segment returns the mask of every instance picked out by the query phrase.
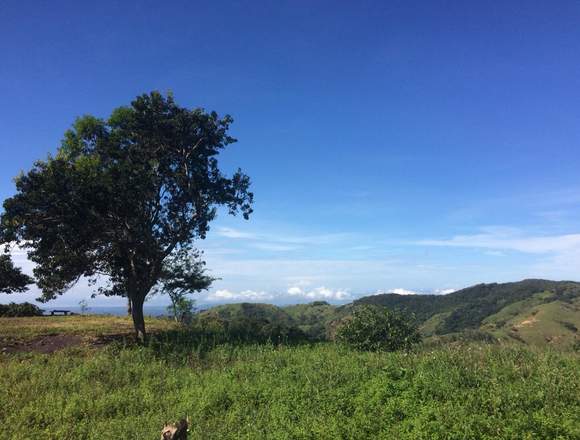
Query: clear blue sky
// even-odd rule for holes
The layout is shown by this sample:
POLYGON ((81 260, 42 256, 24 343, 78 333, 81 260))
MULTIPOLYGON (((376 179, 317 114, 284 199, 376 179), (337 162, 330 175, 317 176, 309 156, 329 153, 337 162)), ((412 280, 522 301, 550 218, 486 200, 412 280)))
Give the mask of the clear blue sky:
MULTIPOLYGON (((204 244, 209 267, 222 279, 201 301, 235 300, 300 301, 316 298, 344 299, 383 290, 399 289, 430 291, 462 287, 479 282, 506 281, 530 277, 580 279, 580 3, 573 1, 400 1, 293 1, 260 2, 239 2, 108 2, 0 2, 0 199, 13 195, 12 177, 56 149, 63 134, 77 116, 88 113, 104 117, 116 106, 127 104, 135 95, 153 90, 173 91, 178 104, 232 114, 235 120, 231 133, 239 139, 223 157, 224 169, 240 166, 251 176, 256 197, 255 214, 249 222, 221 215, 204 244)), ((81 285, 58 302, 73 305, 88 292, 81 285)), ((34 298, 34 291, 26 295, 0 296, 0 301, 34 298)), ((14 258, 28 268, 21 255, 14 258)))

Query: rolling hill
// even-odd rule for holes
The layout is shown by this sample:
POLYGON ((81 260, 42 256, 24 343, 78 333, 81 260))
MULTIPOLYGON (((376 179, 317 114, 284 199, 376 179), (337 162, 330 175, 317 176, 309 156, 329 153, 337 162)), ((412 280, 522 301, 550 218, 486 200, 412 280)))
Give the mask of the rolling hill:
POLYGON ((343 306, 334 306, 322 301, 282 307, 265 304, 238 304, 222 305, 201 313, 205 316, 215 316, 226 320, 247 319, 271 322, 297 327, 313 339, 323 339, 337 321, 350 314, 353 308, 365 304, 378 305, 405 312, 413 315, 424 336, 435 339, 449 339, 464 336, 498 340, 506 340, 533 345, 551 345, 561 347, 570 347, 575 344, 580 344, 580 283, 569 281, 554 281, 535 279, 527 279, 519 282, 480 284, 445 295, 401 295, 390 293, 363 297, 343 306))
POLYGON ((413 313, 426 336, 441 336, 470 331, 477 331, 498 339, 511 339, 534 345, 549 343, 556 345, 569 345, 575 343, 580 336, 577 331, 580 326, 580 283, 568 281, 554 281, 530 279, 518 282, 498 284, 480 284, 445 295, 426 295, 406 296, 387 294, 364 297, 354 302, 354 304, 374 304, 413 313))

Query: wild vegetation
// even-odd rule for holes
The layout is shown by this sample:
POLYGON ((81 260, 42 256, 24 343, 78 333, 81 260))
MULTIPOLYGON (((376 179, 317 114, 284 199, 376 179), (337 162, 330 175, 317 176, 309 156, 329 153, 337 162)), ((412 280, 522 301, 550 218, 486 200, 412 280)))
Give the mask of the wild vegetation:
POLYGON ((296 439, 306 438, 489 439, 571 439, 580 437, 580 359, 578 354, 535 349, 513 344, 508 345, 465 343, 438 345, 391 353, 357 351, 335 343, 309 343, 283 344, 244 342, 180 329, 170 320, 151 320, 147 323, 153 334, 149 345, 143 346, 121 339, 103 346, 90 342, 101 332, 130 335, 132 324, 129 318, 78 316, 53 318, 0 318, 0 333, 15 319, 23 329, 37 321, 35 335, 55 331, 59 334, 73 333, 84 337, 84 343, 48 355, 31 352, 0 355, 0 427, 10 438, 75 439, 157 439, 164 422, 188 416, 193 439, 279 438, 296 439), (59 326, 43 328, 54 321, 59 326))

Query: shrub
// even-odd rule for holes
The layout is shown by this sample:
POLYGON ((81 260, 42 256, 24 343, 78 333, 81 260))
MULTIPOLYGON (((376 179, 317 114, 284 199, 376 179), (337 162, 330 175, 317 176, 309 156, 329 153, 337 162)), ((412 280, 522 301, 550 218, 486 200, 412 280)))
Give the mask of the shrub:
POLYGON ((420 342, 420 335, 417 329, 408 318, 399 312, 395 312, 379 306, 366 305, 354 308, 352 316, 346 318, 338 328, 336 334, 336 340, 359 350, 370 351, 392 351, 408 349, 414 344, 420 342))
POLYGON ((13 302, 9 304, 0 304, 0 317, 21 317, 42 316, 43 312, 39 307, 33 304, 27 302, 18 304, 13 302))

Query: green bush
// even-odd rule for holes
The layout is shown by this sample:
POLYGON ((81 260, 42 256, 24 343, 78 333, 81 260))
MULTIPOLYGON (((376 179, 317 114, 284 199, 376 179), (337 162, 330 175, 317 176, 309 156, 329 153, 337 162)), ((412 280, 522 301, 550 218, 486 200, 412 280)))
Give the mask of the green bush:
POLYGON ((354 308, 352 316, 346 318, 338 328, 336 334, 336 340, 359 350, 368 351, 392 351, 408 349, 414 344, 420 342, 420 335, 417 329, 406 316, 398 312, 391 311, 383 307, 368 305, 354 308))
POLYGON ((21 317, 42 316, 43 312, 39 307, 33 304, 27 302, 18 304, 13 302, 8 304, 0 304, 0 317, 21 317))

